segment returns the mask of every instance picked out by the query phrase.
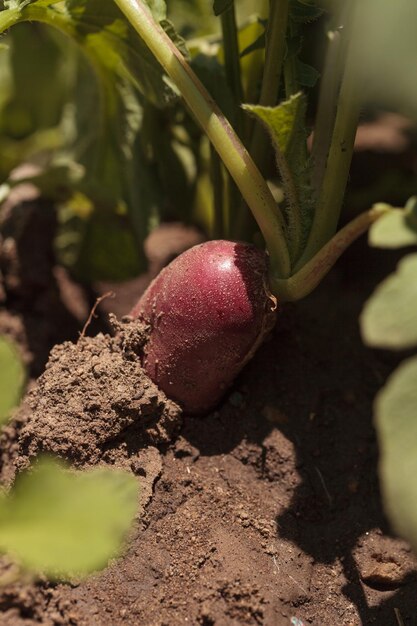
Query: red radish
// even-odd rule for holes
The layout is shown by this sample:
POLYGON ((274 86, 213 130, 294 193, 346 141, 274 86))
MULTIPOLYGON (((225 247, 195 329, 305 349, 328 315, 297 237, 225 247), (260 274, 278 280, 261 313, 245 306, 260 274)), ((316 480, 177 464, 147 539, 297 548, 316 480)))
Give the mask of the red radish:
POLYGON ((267 266, 265 254, 252 245, 221 240, 207 242, 189 249, 164 268, 150 285, 131 312, 132 317, 140 317, 150 324, 150 335, 143 357, 143 366, 152 380, 172 399, 178 402, 186 412, 195 414, 204 412, 214 407, 242 368, 252 356, 274 322, 276 303, 267 289, 267 266))

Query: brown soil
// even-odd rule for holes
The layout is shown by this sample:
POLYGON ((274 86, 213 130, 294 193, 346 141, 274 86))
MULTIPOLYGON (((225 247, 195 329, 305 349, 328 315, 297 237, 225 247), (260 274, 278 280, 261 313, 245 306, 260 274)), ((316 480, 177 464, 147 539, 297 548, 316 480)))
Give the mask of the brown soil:
MULTIPOLYGON (((390 355, 368 351, 360 341, 356 319, 371 285, 350 267, 360 255, 356 248, 313 297, 283 312, 275 332, 246 370, 221 408, 205 418, 185 418, 181 435, 168 446, 153 439, 151 447, 130 413, 123 410, 132 399, 113 385, 114 398, 107 394, 98 408, 88 404, 94 361, 86 358, 78 380, 85 378, 83 405, 76 415, 97 414, 96 428, 89 430, 87 449, 78 447, 85 422, 71 432, 60 439, 61 423, 65 416, 74 421, 70 408, 49 415, 59 430, 49 431, 47 415, 38 409, 53 391, 50 386, 63 362, 100 351, 104 356, 114 349, 122 359, 122 342, 102 336, 54 349, 48 369, 28 398, 29 408, 20 431, 18 457, 42 447, 60 451, 79 463, 99 460, 131 467, 148 486, 156 480, 152 500, 139 520, 124 557, 110 564, 109 569, 77 585, 51 585, 46 582, 11 585, 2 590, 0 623, 7 624, 147 625, 207 624, 226 625, 243 624, 288 625, 299 622, 316 626, 374 624, 389 626, 398 624, 395 608, 406 625, 415 623, 416 580, 413 559, 406 544, 389 536, 381 509, 376 472, 377 450, 371 420, 371 400, 393 364, 390 355), (111 405, 127 422, 110 421, 109 436, 102 440, 101 408, 111 405)), ((104 389, 116 373, 105 357, 100 360, 104 389)), ((12 426, 7 431, 11 440, 12 426)))
POLYGON ((169 400, 152 382, 141 368, 139 353, 146 339, 146 328, 144 324, 130 320, 117 324, 113 322, 117 334, 115 338, 100 333, 93 338, 81 336, 76 344, 67 342, 55 347, 52 351, 45 371, 28 394, 16 416, 3 431, 0 446, 2 452, 2 482, 8 485, 14 480, 15 474, 28 466, 32 458, 43 452, 56 454, 69 460, 75 465, 96 464, 103 460, 108 463, 122 465, 128 458, 132 467, 139 450, 145 447, 170 442, 181 423, 181 412, 178 406, 169 400))
MULTIPOLYGON (((35 625, 96 626, 138 625, 142 626, 211 625, 317 626, 416 625, 416 563, 407 544, 391 536, 381 506, 377 475, 377 447, 372 422, 372 400, 396 361, 389 353, 367 350, 360 339, 357 320, 363 304, 375 284, 394 265, 395 257, 387 253, 383 269, 379 267, 382 256, 358 243, 323 284, 307 301, 283 309, 274 333, 256 355, 218 410, 203 418, 184 417, 181 429, 179 412, 144 376, 136 356, 145 330, 125 321, 119 327, 116 339, 104 334, 55 347, 45 372, 30 391, 23 406, 2 435, 2 475, 5 484, 40 450, 55 451, 79 466, 100 462, 116 465, 135 473, 142 485, 141 510, 124 555, 110 563, 107 569, 78 584, 53 584, 41 579, 3 585, 0 595, 0 624, 11 626, 35 625), (63 393, 58 403, 56 389, 63 393)), ((51 347, 51 332, 38 334, 39 346, 27 328, 42 328, 44 314, 61 339, 76 338, 82 312, 89 308, 80 296, 80 307, 59 295, 75 287, 45 264, 47 280, 25 302, 26 278, 16 292, 10 282, 13 274, 0 245, 5 304, 1 314, 20 327, 17 336, 36 374, 46 350, 51 347), (37 302, 58 302, 56 310, 37 302)), ((1 573, 8 575, 11 563, 4 558, 1 573)))

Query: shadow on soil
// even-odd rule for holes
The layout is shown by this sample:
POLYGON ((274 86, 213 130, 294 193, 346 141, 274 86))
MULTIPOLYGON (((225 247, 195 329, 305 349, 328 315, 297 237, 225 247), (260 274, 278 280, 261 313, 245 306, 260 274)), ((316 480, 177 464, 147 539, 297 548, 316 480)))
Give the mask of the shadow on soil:
POLYGON ((337 561, 342 563, 346 582, 341 591, 356 607, 363 624, 399 625, 394 609, 399 610, 404 624, 414 624, 415 614, 416 581, 413 576, 406 577, 401 588, 394 592, 381 594, 381 601, 369 606, 353 553, 359 539, 375 527, 389 535, 389 529, 382 510, 377 477, 377 446, 372 421, 372 404, 374 396, 398 361, 392 354, 372 351, 364 346, 359 335, 358 318, 365 300, 379 281, 395 267, 396 256, 387 254, 385 268, 380 266, 380 255, 367 251, 370 281, 359 266, 363 261, 363 246, 357 245, 318 291, 305 301, 287 308, 282 315, 272 339, 260 351, 236 385, 246 399, 247 407, 240 411, 235 409, 243 396, 232 390, 228 400, 219 412, 204 420, 187 420, 182 434, 204 456, 230 453, 244 438, 264 449, 263 441, 275 425, 294 445, 300 482, 294 491, 290 505, 277 515, 276 523, 279 536, 288 539, 313 558, 314 562, 331 565, 337 561), (250 383, 250 397, 245 395, 250 383), (264 410, 273 406, 272 413, 264 410))

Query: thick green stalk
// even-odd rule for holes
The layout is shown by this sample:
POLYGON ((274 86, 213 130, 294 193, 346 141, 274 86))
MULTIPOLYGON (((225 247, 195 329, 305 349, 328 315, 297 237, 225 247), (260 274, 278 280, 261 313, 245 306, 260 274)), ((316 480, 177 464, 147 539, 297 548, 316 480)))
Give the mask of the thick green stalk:
MULTIPOLYGON (((296 53, 287 53, 284 64, 284 77, 285 91, 286 99, 288 99, 299 91, 300 87, 298 82, 296 60, 296 53)), ((293 35, 294 28, 292 23, 290 21, 288 28, 288 32, 290 40, 293 35)))
MULTIPOLYGON (((221 14, 221 21, 223 40, 224 56, 226 79, 229 87, 233 95, 234 109, 234 129, 239 137, 243 140, 243 113, 241 107, 243 96, 243 91, 241 77, 238 36, 235 12, 235 5, 233 1, 230 8, 225 11, 221 14)), ((228 229, 226 232, 227 237, 231 237, 234 226, 238 218, 239 206, 241 202, 239 191, 230 175, 225 179, 225 187, 227 191, 225 211, 227 209, 227 217, 228 229)))
POLYGON ((378 219, 390 209, 387 205, 380 204, 361 214, 336 233, 332 239, 307 263, 295 274, 287 279, 277 279, 273 276, 270 277, 270 286, 273 293, 283 301, 295 301, 303 298, 311 293, 320 283, 344 251, 378 219))
MULTIPOLYGON (((265 60, 263 71, 261 89, 258 104, 264 106, 273 106, 277 104, 285 53, 286 38, 289 10, 289 0, 270 0, 268 21, 266 33, 265 60)), ((273 161, 271 140, 267 131, 260 121, 255 121, 252 134, 249 152, 260 171, 264 176, 269 162, 273 161)), ((240 213, 236 232, 246 238, 253 229, 248 209, 245 204, 240 213)))
POLYGON ((290 274, 290 262, 287 244, 274 199, 265 181, 246 150, 226 119, 166 33, 155 21, 143 0, 114 0, 176 85, 187 104, 219 154, 234 180, 248 205, 251 209, 265 239, 274 271, 282 278, 290 274))
POLYGON ((315 190, 319 193, 323 182, 324 174, 332 137, 338 104, 337 99, 340 85, 342 56, 341 51, 341 37, 339 31, 332 31, 327 34, 329 40, 323 73, 322 75, 316 120, 314 129, 313 144, 311 158, 313 164, 312 181, 315 190))
POLYGON ((357 56, 353 51, 352 41, 347 46, 345 66, 340 90, 337 101, 337 113, 321 188, 319 193, 312 226, 304 253, 297 264, 296 269, 300 268, 306 263, 329 241, 336 231, 341 211, 353 153, 355 138, 360 115, 361 82, 358 78, 356 63, 357 56))
POLYGON ((223 195, 224 191, 222 164, 218 154, 214 149, 212 145, 210 145, 210 177, 213 194, 213 221, 211 227, 211 236, 216 239, 223 238, 225 233, 224 214, 224 199, 223 195))

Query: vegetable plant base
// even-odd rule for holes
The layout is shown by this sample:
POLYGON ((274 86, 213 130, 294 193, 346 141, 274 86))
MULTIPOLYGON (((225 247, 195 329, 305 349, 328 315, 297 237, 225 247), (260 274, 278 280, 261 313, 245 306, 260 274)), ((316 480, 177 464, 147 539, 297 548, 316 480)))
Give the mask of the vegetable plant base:
MULTIPOLYGON (((394 356, 367 350, 360 340, 356 322, 364 300, 378 280, 376 270, 371 281, 354 268, 364 251, 356 246, 314 295, 281 313, 276 331, 251 362, 219 410, 204 418, 185 418, 179 437, 168 428, 165 437, 147 439, 146 430, 124 422, 123 431, 115 433, 116 423, 110 416, 111 436, 102 440, 90 431, 67 434, 60 443, 48 429, 40 402, 48 402, 49 415, 58 425, 63 413, 50 405, 52 380, 61 381, 60 392, 65 392, 68 378, 51 376, 61 359, 83 371, 71 370, 77 385, 92 372, 94 351, 111 387, 97 413, 121 392, 107 359, 113 349, 121 358, 120 341, 104 335, 55 348, 49 368, 29 395, 27 402, 3 436, 3 477, 9 483, 15 470, 27 462, 27 454, 46 446, 65 455, 80 465, 105 462, 134 470, 147 494, 125 555, 109 564, 108 569, 78 584, 51 584, 46 581, 9 583, 0 592, 0 623, 9 626, 49 625, 106 626, 246 625, 289 626, 296 624, 356 626, 368 624, 397 626, 397 614, 407 626, 415 623, 417 586, 415 562, 407 545, 390 535, 381 508, 376 470, 377 450, 371 419, 372 399, 388 372, 395 366, 394 356)), ((9 560, 3 559, 1 574, 6 581, 12 569, 9 560)), ((88 394, 77 397, 88 412, 88 394)), ((162 398, 159 405, 163 413, 167 406, 162 398)))

